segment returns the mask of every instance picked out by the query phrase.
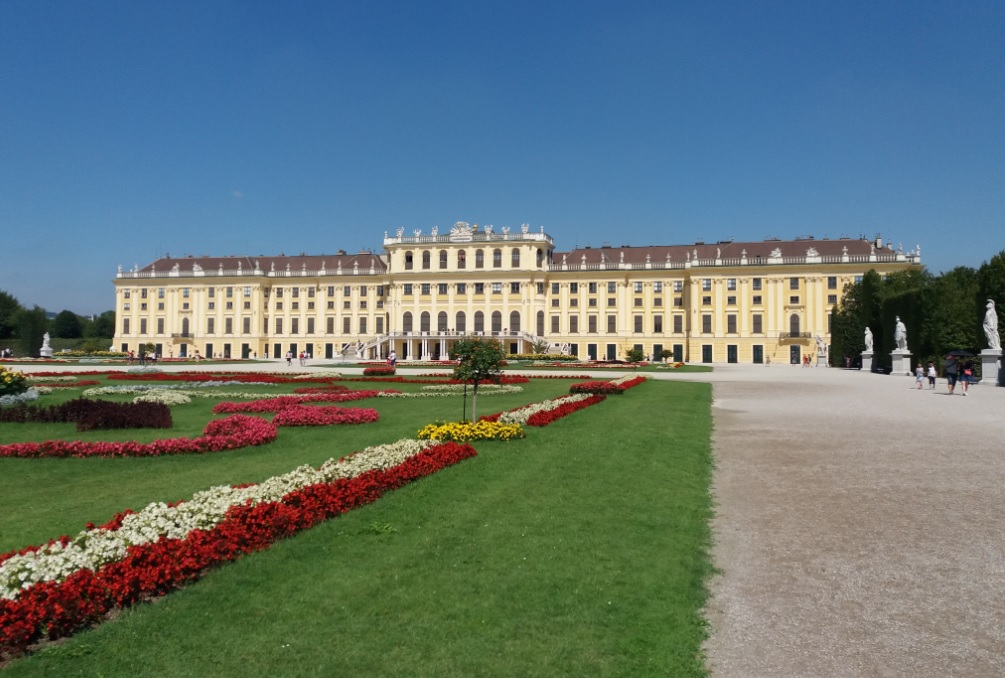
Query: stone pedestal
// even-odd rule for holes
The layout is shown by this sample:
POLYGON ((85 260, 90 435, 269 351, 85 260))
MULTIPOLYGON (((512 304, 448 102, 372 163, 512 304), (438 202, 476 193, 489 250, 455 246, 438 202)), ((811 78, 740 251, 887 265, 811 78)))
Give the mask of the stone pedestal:
POLYGON ((864 351, 861 353, 862 363, 861 371, 871 372, 873 365, 873 351, 864 351))
POLYGON ((40 350, 40 357, 45 358, 52 358, 53 354, 52 348, 45 344, 40 350))
POLYGON ((1002 369, 1002 349, 984 349, 980 354, 982 369, 982 383, 989 385, 1005 386, 1005 370, 1002 369))
POLYGON ((891 375, 898 375, 913 374, 911 359, 912 354, 909 351, 901 349, 896 349, 891 352, 892 366, 891 375))

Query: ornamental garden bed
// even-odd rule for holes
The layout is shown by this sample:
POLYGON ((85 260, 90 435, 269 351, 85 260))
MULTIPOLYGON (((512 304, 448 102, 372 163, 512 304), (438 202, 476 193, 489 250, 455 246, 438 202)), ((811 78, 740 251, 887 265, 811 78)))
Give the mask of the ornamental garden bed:
MULTIPOLYGON (((590 672, 599 656, 613 673, 632 673, 621 647, 675 647, 675 653, 642 651, 642 660, 658 675, 691 674, 700 663, 702 571, 708 565, 699 547, 704 526, 699 479, 708 467, 707 449, 687 442, 705 397, 699 384, 676 384, 688 392, 672 399, 647 390, 645 408, 635 398, 613 399, 506 443, 477 443, 479 456, 393 493, 379 501, 220 570, 168 606, 141 606, 94 634, 83 634, 21 661, 41 672, 129 673, 129 666, 157 666, 160 673, 242 674, 251 665, 266 673, 322 671, 363 675, 403 673, 434 664, 447 672, 590 672), (603 582, 603 589, 581 585, 575 596, 560 581, 603 582), (654 398, 662 402, 659 432, 648 413, 654 398), (567 609, 576 622, 554 624, 553 610, 567 609), (556 643, 570 649, 559 664, 553 664, 556 643), (661 527, 642 541, 635 538, 644 525, 661 527), (496 649, 503 644, 513 649, 502 662, 496 649), (135 644, 136 636, 158 638, 158 643, 135 644), (666 421, 679 417, 684 424, 667 430, 666 421), (527 624, 545 632, 525 634, 527 624), (444 634, 464 642, 443 642, 444 634), (647 468, 640 479, 635 464, 647 468), (659 583, 646 579, 659 571, 659 583)), ((378 411, 380 423, 365 426, 283 428, 272 444, 219 454, 158 459, 0 459, 0 510, 6 515, 0 549, 21 548, 59 534, 77 534, 87 521, 106 523, 125 508, 186 498, 209 486, 256 483, 304 464, 315 466, 335 455, 415 434, 424 423, 460 416, 462 396, 451 398, 369 399, 360 406, 378 411), (58 482, 60 493, 46 491, 58 482)), ((522 384, 523 389, 479 401, 479 411, 504 411, 562 396, 574 381, 548 379, 522 384)), ((178 431, 197 432, 212 418, 217 400, 196 399, 171 411, 178 431)), ((292 395, 293 385, 242 388, 269 396, 292 395)), ((0 425, 0 442, 8 442, 15 425, 0 425)), ((419 392, 421 385, 401 384, 394 389, 419 392)), ((272 525, 282 513, 272 513, 260 522, 272 525)))

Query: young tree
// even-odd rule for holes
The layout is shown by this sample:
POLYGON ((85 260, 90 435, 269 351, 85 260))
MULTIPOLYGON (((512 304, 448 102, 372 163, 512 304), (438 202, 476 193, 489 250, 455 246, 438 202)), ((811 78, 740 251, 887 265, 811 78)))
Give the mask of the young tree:
POLYGON ((626 360, 630 363, 634 363, 641 362, 644 357, 644 353, 642 348, 638 347, 634 347, 625 351, 626 360))
POLYGON ((505 354, 501 344, 497 339, 478 337, 467 337, 453 345, 451 357, 458 360, 453 372, 453 378, 460 381, 471 383, 473 387, 472 396, 472 421, 477 421, 476 402, 479 383, 489 382, 498 383, 501 373, 502 362, 505 354))
POLYGON ((665 362, 673 357, 673 351, 670 349, 663 349, 659 356, 665 362))

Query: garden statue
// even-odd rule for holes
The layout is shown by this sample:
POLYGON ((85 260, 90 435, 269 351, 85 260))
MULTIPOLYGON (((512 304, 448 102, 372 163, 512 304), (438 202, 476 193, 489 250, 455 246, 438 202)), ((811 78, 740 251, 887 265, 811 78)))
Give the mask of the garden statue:
POLYGON ((988 342, 988 348, 994 350, 1001 350, 1000 339, 998 329, 998 320, 994 301, 988 298, 986 306, 987 310, 983 324, 983 328, 988 342))
POLYGON ((866 326, 865 330, 864 339, 866 348, 865 349, 866 352, 873 352, 873 335, 870 328, 866 326))
POLYGON ((906 327, 899 317, 897 315, 894 337, 896 344, 896 349, 900 351, 907 351, 907 338, 906 327))
POLYGON ((53 354, 53 351, 50 345, 50 334, 46 331, 43 336, 43 344, 39 352, 40 356, 44 358, 51 358, 53 354))
POLYGON ((50 334, 46 331, 43 336, 43 344, 42 348, 44 349, 51 348, 50 343, 50 334))

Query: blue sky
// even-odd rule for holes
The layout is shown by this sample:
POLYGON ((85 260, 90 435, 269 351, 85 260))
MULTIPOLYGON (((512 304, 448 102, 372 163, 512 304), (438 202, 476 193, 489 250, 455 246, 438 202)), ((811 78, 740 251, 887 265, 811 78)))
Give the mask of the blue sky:
POLYGON ((144 266, 161 255, 314 254, 380 248, 384 230, 447 227, 456 222, 545 228, 561 250, 588 244, 676 244, 711 240, 875 235, 921 249, 923 262, 936 274, 959 265, 976 266, 1005 248, 1005 2, 497 2, 140 2, 0 1, 0 287, 26 305, 91 314, 112 308, 115 267, 144 266))

